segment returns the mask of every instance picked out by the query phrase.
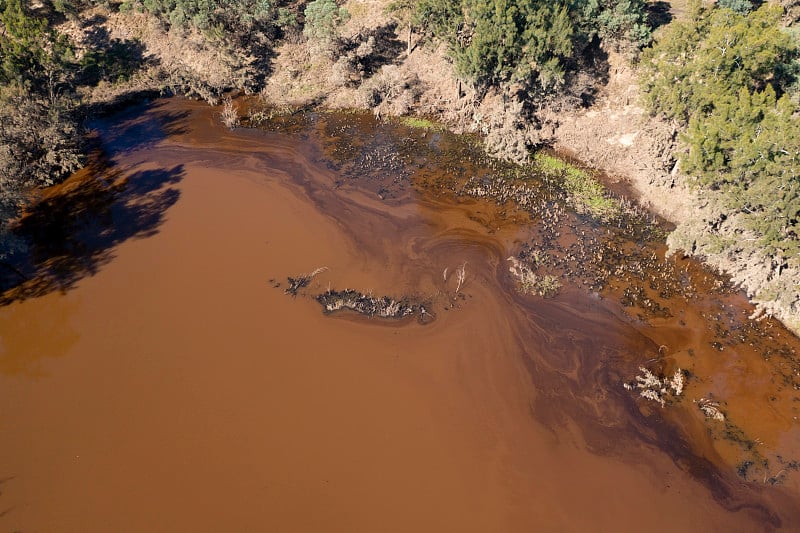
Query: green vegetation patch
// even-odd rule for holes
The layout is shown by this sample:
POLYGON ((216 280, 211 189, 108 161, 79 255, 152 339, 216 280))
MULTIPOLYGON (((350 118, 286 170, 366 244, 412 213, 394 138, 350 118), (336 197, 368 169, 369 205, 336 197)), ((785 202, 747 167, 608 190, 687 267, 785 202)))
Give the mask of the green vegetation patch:
POLYGON ((434 131, 442 131, 446 128, 441 124, 428 119, 411 116, 403 116, 398 119, 400 123, 408 127, 418 129, 422 129, 434 131))
POLYGON ((534 166, 543 176, 558 179, 568 195, 571 202, 578 212, 589 215, 602 220, 610 220, 622 214, 622 207, 618 200, 609 196, 608 192, 603 185, 587 172, 559 158, 539 152, 534 157, 534 166))
POLYGON ((336 29, 343 24, 350 18, 350 14, 346 8, 338 6, 335 0, 314 0, 308 3, 304 11, 305 21, 304 33, 308 38, 320 40, 324 41, 332 39, 336 32, 336 29))

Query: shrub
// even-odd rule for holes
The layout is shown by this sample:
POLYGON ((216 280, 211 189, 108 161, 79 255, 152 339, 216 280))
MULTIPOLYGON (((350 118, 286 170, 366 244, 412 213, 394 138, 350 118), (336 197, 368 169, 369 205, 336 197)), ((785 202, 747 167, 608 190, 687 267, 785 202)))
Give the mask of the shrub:
POLYGON ((650 44, 652 37, 652 32, 647 17, 646 3, 642 0, 586 0, 582 10, 582 17, 584 29, 589 35, 595 34, 615 48, 630 51, 636 51, 650 44))
POLYGON ((718 0, 717 5, 723 8, 727 8, 740 14, 747 14, 751 12, 753 8, 753 4, 748 0, 718 0))

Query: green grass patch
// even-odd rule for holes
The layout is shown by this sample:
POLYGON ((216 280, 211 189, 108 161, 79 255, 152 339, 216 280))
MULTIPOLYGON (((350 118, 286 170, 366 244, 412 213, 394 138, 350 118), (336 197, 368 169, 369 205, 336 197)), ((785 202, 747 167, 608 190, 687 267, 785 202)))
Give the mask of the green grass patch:
POLYGON ((612 219, 622 213, 622 208, 618 201, 608 195, 606 188, 589 173, 565 161, 553 156, 538 152, 534 157, 534 164, 539 172, 548 177, 559 179, 561 185, 568 194, 576 209, 580 212, 604 220, 612 219))
POLYGON ((431 130, 436 131, 441 131, 445 129, 443 125, 439 123, 423 118, 411 116, 403 116, 398 119, 400 123, 410 128, 431 130))

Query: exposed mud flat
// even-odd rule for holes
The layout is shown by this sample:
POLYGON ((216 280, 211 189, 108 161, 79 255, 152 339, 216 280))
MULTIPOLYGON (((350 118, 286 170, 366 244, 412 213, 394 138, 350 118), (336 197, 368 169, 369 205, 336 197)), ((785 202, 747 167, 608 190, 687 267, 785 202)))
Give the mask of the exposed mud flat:
MULTIPOLYGON (((133 110, 97 126, 115 173, 107 200, 73 217, 65 247, 41 247, 59 267, 41 270, 52 282, 20 287, 0 310, 0 428, 0 525, 7 531, 208 531, 231 530, 332 531, 478 531, 686 529, 742 531, 800 528, 797 475, 789 463, 798 449, 797 394, 790 376, 778 384, 774 362, 791 374, 797 342, 774 322, 748 323, 745 300, 693 264, 673 258, 677 279, 693 296, 651 276, 636 249, 648 245, 646 235, 626 244, 622 235, 568 211, 554 192, 547 216, 462 195, 457 181, 483 172, 449 136, 379 126, 361 116, 305 116, 293 133, 222 129, 206 106, 175 100, 133 110), (349 288, 359 295, 411 296, 437 315, 435 322, 391 321, 354 314, 324 314, 313 296, 349 288), (665 374, 679 367, 692 371, 681 401, 664 409, 623 389, 642 364, 665 374), (508 256, 520 257, 540 273, 560 279, 559 293, 547 299, 521 292, 508 270, 508 256), (751 455, 721 433, 737 428, 773 471, 762 480, 736 471, 751 455), (580 254, 603 249, 605 239, 615 240, 637 266, 609 265, 607 275, 580 254), (710 394, 723 401, 727 422, 708 422, 693 400, 710 394), (272 282, 326 266, 291 298, 272 282), (440 160, 424 159, 420 142, 442 154, 440 160), (778 475, 777 454, 788 463, 778 475)), ((74 193, 93 177, 87 174, 70 184, 74 193)), ((646 248, 641 257, 656 257, 664 251, 646 248)))

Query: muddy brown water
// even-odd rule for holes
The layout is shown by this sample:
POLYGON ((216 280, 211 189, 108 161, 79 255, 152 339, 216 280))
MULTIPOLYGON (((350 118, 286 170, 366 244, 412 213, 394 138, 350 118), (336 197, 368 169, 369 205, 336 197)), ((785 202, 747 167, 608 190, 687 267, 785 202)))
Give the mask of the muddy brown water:
MULTIPOLYGON (((331 159, 324 121, 358 125, 338 140, 355 149, 388 134, 365 117, 311 117, 293 125, 292 133, 221 129, 214 111, 199 103, 171 100, 133 109, 96 125, 113 168, 78 174, 45 201, 68 197, 74 213, 33 237, 50 242, 34 247, 44 278, 13 290, 0 310, 0 525, 4 531, 440 531, 627 530, 750 531, 799 529, 797 388, 791 378, 798 341, 775 323, 746 321, 752 310, 737 292, 721 290, 718 278, 677 257, 668 261, 698 296, 659 299, 671 311, 648 316, 645 306, 623 305, 625 287, 610 281, 597 291, 567 276, 554 299, 520 294, 508 274, 506 258, 539 237, 534 223, 505 206, 416 186, 390 159, 374 179, 347 179, 358 171, 331 159), (437 319, 424 325, 412 319, 394 322, 348 314, 324 315, 312 296, 330 287, 380 295, 412 295, 428 302, 437 319), (664 409, 623 389, 640 365, 666 372, 678 366, 691 372, 683 398, 664 409), (287 277, 326 267, 295 299, 283 293, 287 277), (712 396, 728 415, 725 423, 706 420, 693 401, 712 396), (466 277, 457 293, 453 272, 464 264, 466 277), (107 197, 80 191, 99 182, 107 197)), ((584 234, 608 230, 585 221, 575 228, 584 234)), ((648 289, 634 298, 639 303, 658 298, 648 289)), ((428 174, 436 172, 436 161, 421 161, 428 174)), ((443 142, 434 133, 424 133, 423 142, 443 142)))

